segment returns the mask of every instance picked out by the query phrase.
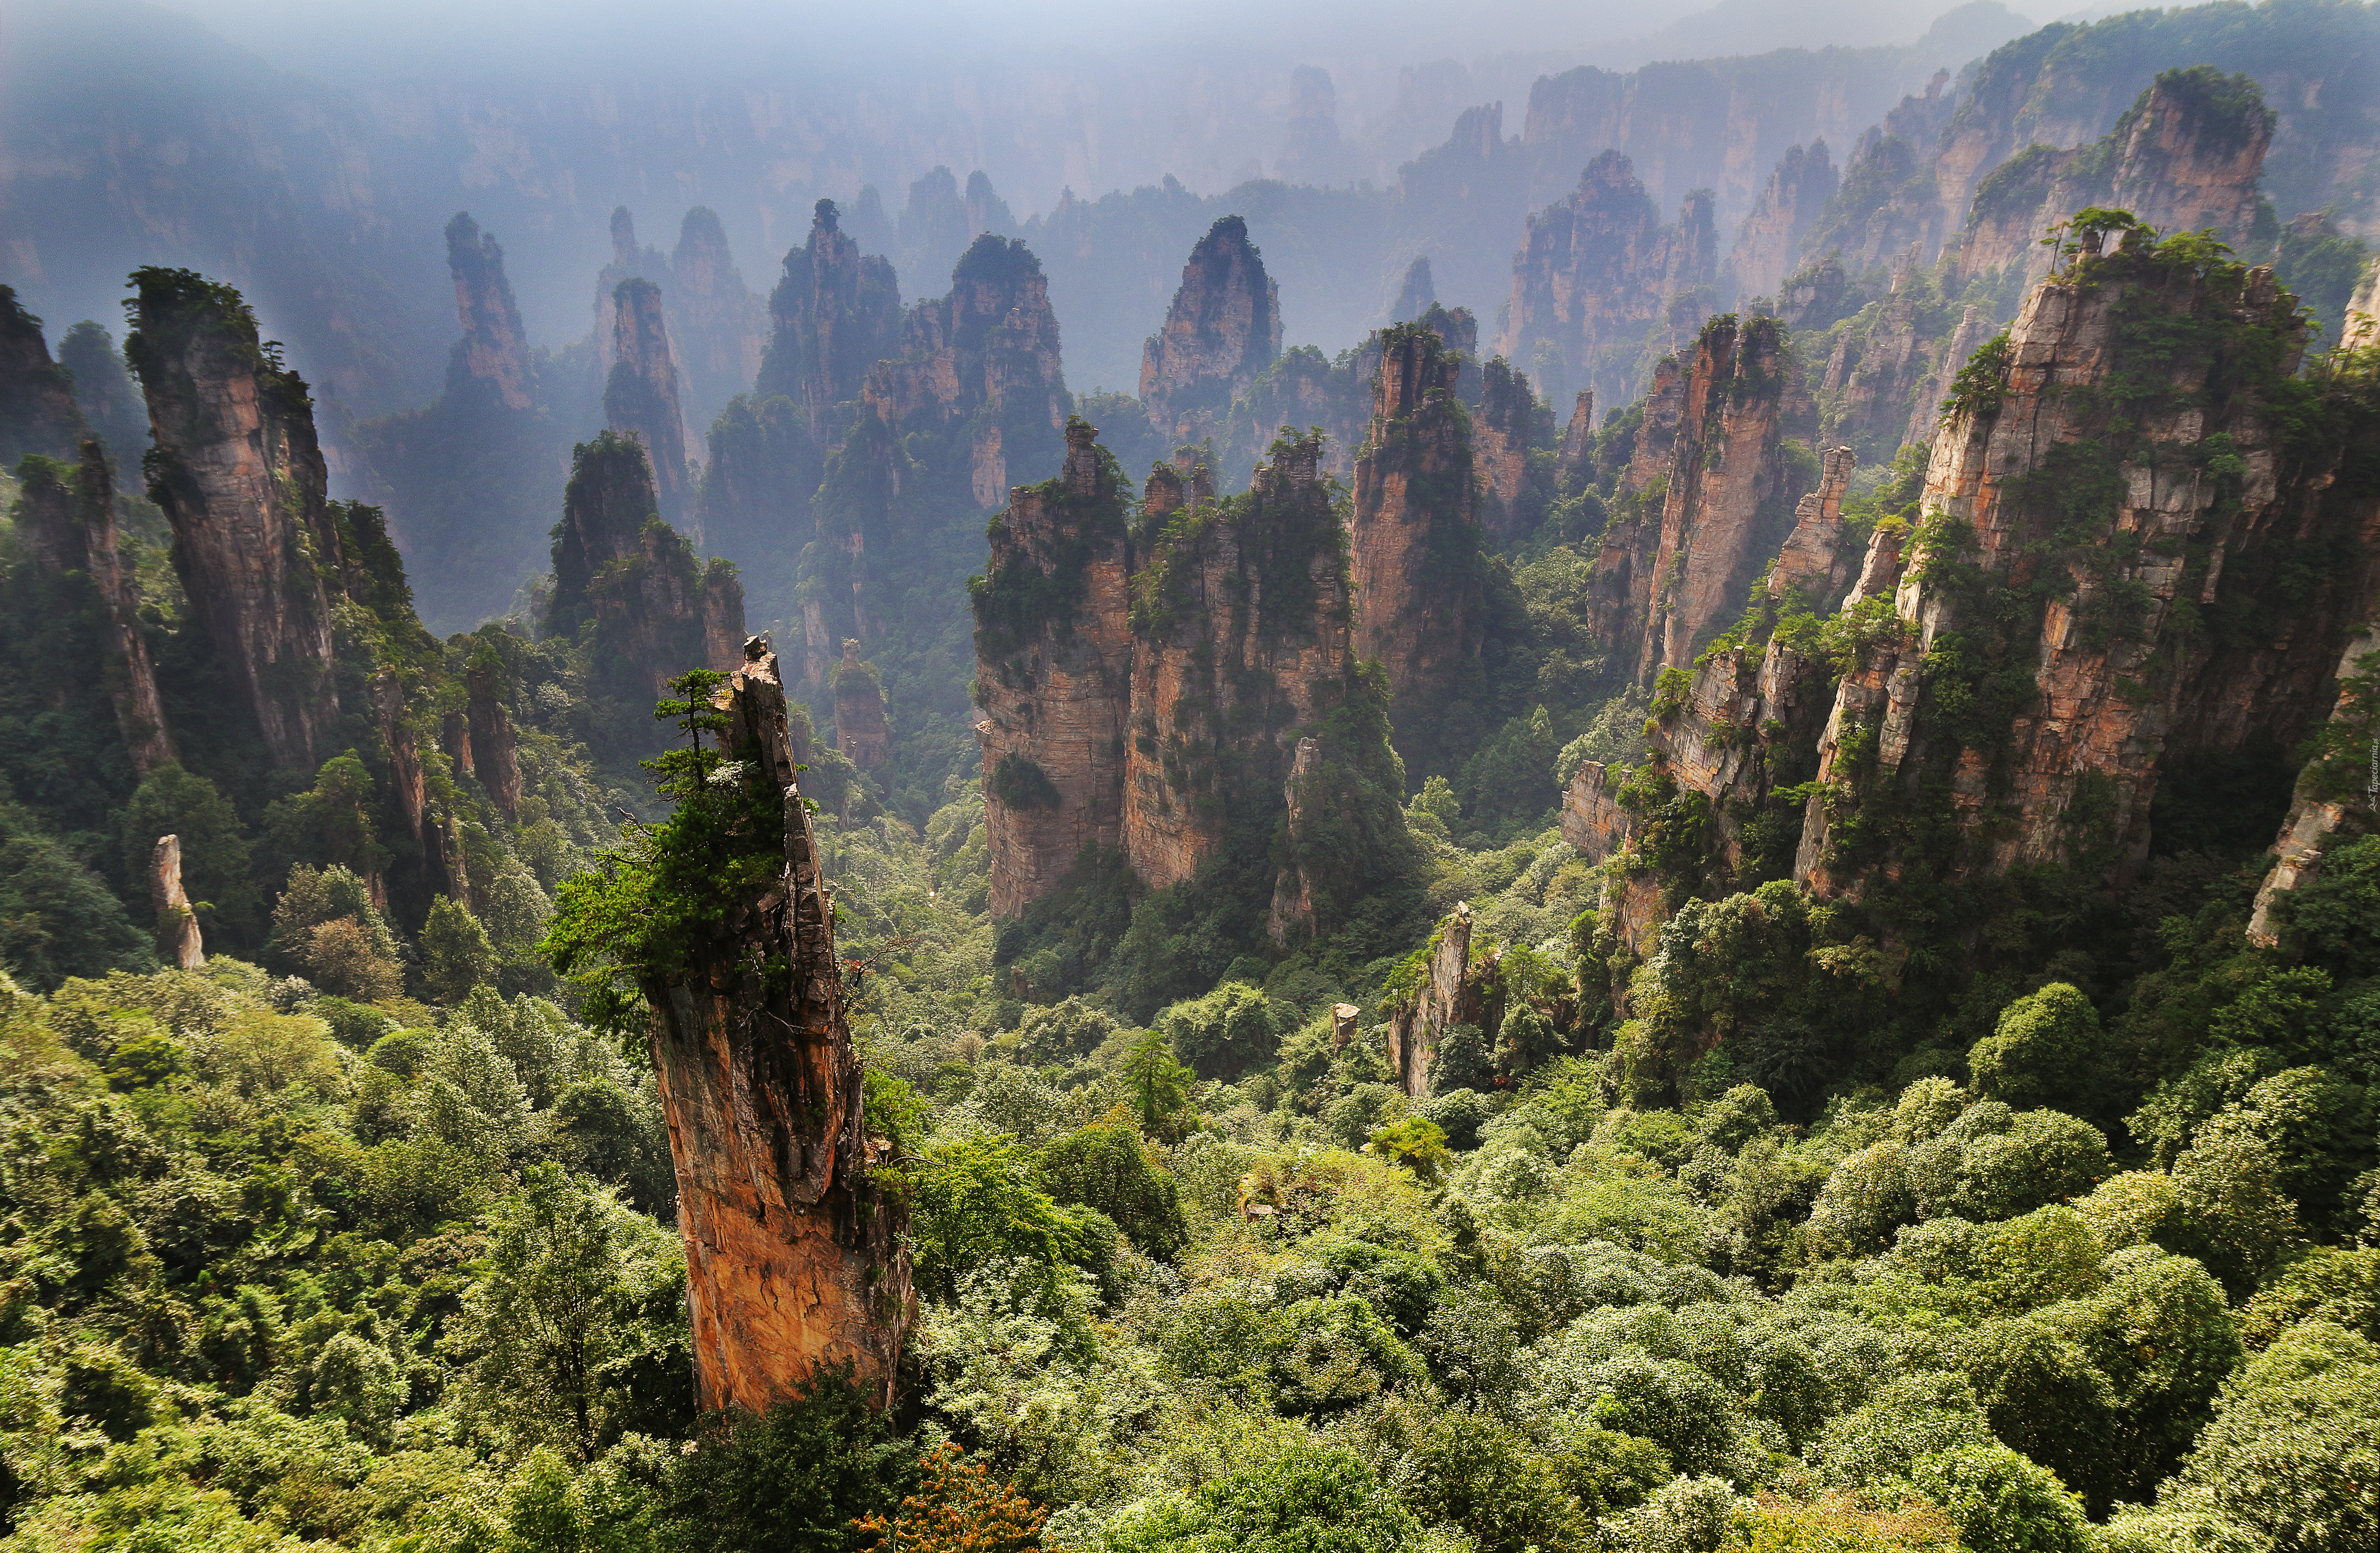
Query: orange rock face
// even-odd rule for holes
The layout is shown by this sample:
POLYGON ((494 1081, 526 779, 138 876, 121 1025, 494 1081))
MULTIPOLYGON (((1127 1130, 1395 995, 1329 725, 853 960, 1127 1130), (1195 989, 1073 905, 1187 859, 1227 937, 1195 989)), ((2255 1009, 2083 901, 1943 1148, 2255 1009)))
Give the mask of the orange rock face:
POLYGON ((762 651, 732 678, 722 698, 733 722, 725 746, 758 762, 783 796, 784 869, 761 896, 747 904, 687 977, 645 988, 655 1013, 650 1043, 675 1166, 699 1402, 706 1408, 765 1409, 823 1365, 846 1364, 889 1404, 901 1341, 915 1310, 901 1204, 868 1177, 883 1148, 866 1133, 860 1065, 844 1020, 832 923, 808 816, 799 797, 774 657, 762 651), (757 968, 773 956, 790 971, 771 978, 757 968))
POLYGON ((1352 770, 1383 780, 1394 758, 1375 734, 1342 746, 1317 729, 1363 690, 1354 661, 1344 517, 1319 469, 1317 438, 1283 438, 1245 494, 1218 501, 1207 468, 1160 467, 1150 478, 1138 524, 1128 528, 1121 473, 1077 420, 1061 479, 1020 490, 992 530, 993 560, 974 597, 993 910, 1010 916, 1057 886, 1088 845, 1118 850, 1139 880, 1157 890, 1190 879, 1247 823, 1276 814, 1286 825, 1287 859, 1278 870, 1271 926, 1287 940, 1313 924, 1402 843, 1402 828, 1329 881, 1306 865, 1305 831, 1351 823, 1343 784, 1352 770))

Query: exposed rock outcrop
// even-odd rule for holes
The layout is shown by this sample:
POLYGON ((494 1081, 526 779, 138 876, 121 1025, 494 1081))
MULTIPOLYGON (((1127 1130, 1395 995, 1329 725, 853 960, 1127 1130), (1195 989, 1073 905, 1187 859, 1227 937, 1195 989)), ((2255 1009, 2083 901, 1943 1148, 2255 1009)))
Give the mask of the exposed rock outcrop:
POLYGON ((1484 527, 1500 542, 1516 539, 1534 528, 1542 513, 1547 491, 1533 490, 1531 454, 1549 450, 1554 438, 1550 412, 1540 406, 1527 377, 1499 357, 1485 367, 1483 391, 1471 421, 1475 467, 1481 487, 1479 515, 1484 527))
POLYGON ((28 560, 59 592, 50 595, 73 613, 89 618, 97 629, 100 681, 105 687, 127 755, 137 775, 176 759, 146 637, 140 625, 138 588, 119 552, 112 480, 104 451, 96 441, 85 441, 79 463, 70 470, 51 460, 30 459, 18 467, 22 502, 17 512, 18 539, 28 560))
POLYGON ((0 467, 12 468, 28 454, 69 460, 86 431, 68 377, 51 358, 40 320, 30 315, 18 301, 13 288, 0 285, 0 467))
POLYGON ((799 563, 806 682, 823 689, 845 637, 875 646, 908 600, 959 584, 951 558, 965 553, 984 511, 1004 502, 1013 484, 1061 464, 1069 399, 1061 370, 1058 326, 1039 263, 1022 243, 987 235, 977 239, 954 267, 951 294, 915 306, 903 322, 901 356, 874 365, 862 386, 862 406, 820 492, 817 535, 799 563))
POLYGON ((1160 435, 1178 443, 1196 443, 1215 433, 1231 405, 1280 356, 1282 334, 1277 285, 1266 273, 1259 252, 1248 239, 1245 219, 1235 215, 1221 217, 1193 249, 1161 329, 1145 344, 1138 393, 1160 435))
POLYGON ((650 464, 638 442, 609 431, 577 446, 552 549, 555 586, 550 598, 546 631, 577 640, 591 631, 597 669, 612 694, 632 699, 659 696, 670 678, 696 666, 726 670, 741 661, 745 633, 742 587, 731 564, 717 559, 702 564, 682 536, 658 515, 650 464))
POLYGON ((1463 409, 1456 396, 1459 358, 1429 327, 1415 323, 1385 331, 1374 391, 1372 417, 1355 470, 1354 516, 1349 536, 1356 610, 1354 654, 1382 663, 1396 704, 1404 709, 1427 698, 1451 681, 1459 663, 1478 652, 1483 596, 1477 567, 1480 537, 1476 472, 1463 409))
POLYGON ((2245 238, 2256 215, 2259 181, 2276 122, 2253 80, 2203 67, 2166 71, 2099 142, 2063 152, 2038 144, 2009 159, 1977 185, 1967 217, 1958 265, 1961 275, 1973 276, 2014 263, 2030 278, 2047 273, 2055 256, 2038 241, 2046 231, 2088 207, 2119 207, 2163 232, 2190 232, 2210 227, 2236 243, 2245 238))
POLYGON ((1921 504, 1927 518, 1892 577, 1893 625, 1841 683, 1820 750, 1822 791, 1810 803, 1796 870, 1821 892, 1864 892, 1912 869, 1941 880, 2051 866, 2120 881, 2148 855, 2151 803, 2165 766, 2182 757, 2295 745, 2331 706, 2341 648, 2361 628, 2380 560, 2380 498, 2334 483, 2337 465, 2374 412, 2345 388, 2330 389, 2344 440, 2295 441, 2269 405, 2303 343, 2294 303, 2267 272, 2157 255, 2136 239, 2102 257, 2093 233, 2074 263, 2030 294, 2002 359, 1982 362, 1935 443, 1921 504), (2282 607, 2270 595, 2272 571, 2309 544, 2340 558, 2282 607), (1954 826, 1926 831, 1933 791, 1954 826), (1991 689, 2022 664, 2029 693, 1991 689), (2117 408, 2107 384, 2138 384, 2117 408))
POLYGON ((604 406, 608 429, 640 442, 648 455, 661 513, 674 519, 686 511, 689 488, 686 451, 689 444, 679 393, 678 374, 664 317, 661 288, 650 281, 634 278, 621 282, 614 294, 613 360, 604 392, 604 406))
POLYGON ((669 301, 673 338, 681 355, 677 364, 685 378, 689 446, 698 444, 700 431, 731 398, 753 384, 761 360, 765 310, 760 298, 749 291, 735 261, 719 216, 706 206, 696 206, 686 211, 671 261, 669 301))
MULTIPOLYGON (((1611 403, 1635 398, 1646 335, 1670 318, 1672 302, 1716 283, 1718 255, 1712 200, 1706 190, 1687 196, 1677 225, 1666 225, 1626 156, 1608 151, 1587 164, 1572 194, 1529 217, 1525 240, 1514 259, 1512 292, 1500 353, 1547 372, 1548 389, 1559 394, 1588 386, 1611 403), (1547 362, 1559 359, 1563 376, 1556 382, 1547 362)), ((1690 309, 1697 321, 1709 308, 1696 304, 1690 309)))
POLYGON ((1806 147, 1795 145, 1781 159, 1742 224, 1727 261, 1738 295, 1772 297, 1799 263, 1801 240, 1818 221, 1840 182, 1825 141, 1818 139, 1806 147))
POLYGON ((2302 770, 2272 850, 2275 860, 2256 893, 2247 932, 2252 940, 2269 947, 2277 943, 2289 896, 2319 877, 2325 853, 2331 844, 2370 833, 2380 821, 2380 782, 2374 781, 2366 751, 2380 746, 2380 729, 2374 729, 2375 694, 2374 673, 2380 667, 2380 627, 2368 624, 2350 640, 2333 673, 2339 688, 2327 733, 2357 735, 2336 738, 2302 770))
MULTIPOLYGON (((471 661, 466 671, 467 699, 461 740, 449 736, 446 742, 450 752, 461 752, 463 770, 477 778, 500 813, 508 820, 517 821, 522 790, 516 733, 501 692, 502 665, 490 654, 471 661)), ((722 666, 714 658, 712 667, 722 666)))
POLYGON ((325 471, 305 383, 261 343, 254 316, 236 292, 188 271, 137 271, 136 331, 127 342, 127 355, 140 376, 153 432, 149 492, 165 513, 175 532, 174 560, 193 612, 208 635, 222 671, 253 714, 267 758, 277 767, 311 769, 325 753, 318 746, 340 715, 326 576, 341 573, 340 539, 327 511, 325 471))
POLYGON ((1614 668, 1625 682, 1649 686, 1663 669, 1688 666, 1699 648, 1732 619, 1749 596, 1751 583, 1788 534, 1802 489, 1787 443, 1810 440, 1815 415, 1778 320, 1724 315, 1704 327, 1687 368, 1670 383, 1658 383, 1640 435, 1638 459, 1660 458, 1659 443, 1669 443, 1659 476, 1645 479, 1630 494, 1628 520, 1613 523, 1597 563, 1597 589, 1610 622, 1614 668), (1659 491, 1658 524, 1652 521, 1652 492, 1659 491))
POLYGON ((154 919, 154 942, 159 960, 167 965, 184 971, 202 969, 205 963, 203 936, 183 883, 180 843, 176 834, 158 838, 150 863, 150 890, 154 919))
POLYGON ((1566 481, 1575 481, 1580 473, 1589 467, 1593 454, 1596 430, 1594 395, 1591 390, 1581 389, 1577 394, 1558 450, 1558 471, 1566 481))
POLYGON ((1440 925, 1430 947, 1419 983, 1390 1010, 1387 1025, 1387 1060, 1393 1080, 1408 1098, 1418 1099, 1429 1096, 1441 1041, 1449 1030, 1463 1024, 1488 1030, 1499 1021, 1500 1010, 1490 1007, 1495 962, 1501 951, 1475 965, 1471 961, 1472 914, 1467 903, 1458 903, 1451 916, 1440 925))
POLYGON ((751 900, 735 902, 724 932, 698 949, 684 973, 642 989, 654 1012, 650 1045, 676 1175, 698 1402, 706 1409, 766 1410, 822 1365, 845 1365, 888 1405, 904 1334, 915 1310, 901 1197, 870 1177, 887 1151, 866 1129, 861 1064, 846 1026, 832 918, 788 739, 788 715, 773 657, 756 645, 755 657, 734 674, 719 699, 731 722, 721 746, 731 758, 754 763, 745 781, 765 783, 781 799, 783 869, 751 900))
POLYGON ((504 269, 503 251, 492 236, 482 232, 468 212, 458 212, 444 228, 447 256, 464 334, 455 346, 449 368, 450 393, 458 381, 485 385, 488 395, 507 410, 525 411, 534 407, 529 346, 515 298, 504 269))
POLYGON ((987 832, 991 859, 990 905, 995 916, 1012 916, 1061 882, 1085 847, 1120 848, 1133 645, 1126 532, 1130 490, 1113 458, 1095 443, 1096 429, 1077 420, 1068 426, 1066 461, 1058 479, 1014 491, 1008 510, 990 529, 991 551, 975 608, 978 667, 977 698, 986 716, 976 725, 984 758, 987 832))
POLYGON ((1387 744, 1386 704, 1356 668, 1343 518, 1319 469, 1318 440, 1284 434, 1245 494, 1218 499, 1204 467, 1160 467, 1151 475, 1138 528, 1128 526, 1120 471, 1077 421, 1062 479, 1019 492, 993 529, 994 559, 974 597, 994 911, 1009 915, 1056 886, 1086 846, 1114 847, 1143 883, 1158 890, 1191 880, 1216 857, 1235 854, 1244 867, 1272 864, 1271 928, 1283 942, 1337 926, 1360 901, 1399 878, 1413 857, 1398 809, 1402 776, 1387 744))
POLYGON ((786 253, 783 275, 768 301, 772 329, 755 387, 760 396, 782 394, 799 406, 812 437, 821 443, 841 429, 833 423, 835 407, 857 398, 870 367, 900 353, 902 319, 897 281, 891 262, 883 258, 864 256, 854 239, 842 231, 834 201, 820 200, 806 245, 786 253))
POLYGON ((873 664, 859 658, 860 644, 855 639, 844 640, 842 659, 832 675, 836 746, 861 771, 881 770, 890 761, 890 743, 881 681, 873 664))

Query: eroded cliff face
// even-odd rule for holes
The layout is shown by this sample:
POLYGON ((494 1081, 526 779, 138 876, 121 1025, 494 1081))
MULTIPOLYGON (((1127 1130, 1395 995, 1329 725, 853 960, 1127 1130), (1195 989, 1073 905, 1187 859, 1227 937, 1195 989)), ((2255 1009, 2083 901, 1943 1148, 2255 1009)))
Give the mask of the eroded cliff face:
POLYGON ((1500 540, 1510 540, 1532 529, 1542 516, 1545 492, 1532 490, 1531 455, 1550 450, 1554 438, 1550 412, 1540 408, 1528 379, 1500 357, 1486 364, 1482 394, 1471 421, 1475 467, 1480 485, 1480 518, 1487 529, 1500 540))
POLYGON ((1610 648, 1609 672, 1617 683, 1650 686, 1664 669, 1688 666, 1698 649, 1742 610, 1753 580, 1787 536, 1808 475, 1791 444, 1807 445, 1815 431, 1815 410, 1779 320, 1722 315, 1706 324, 1685 364, 1663 362, 1596 563, 1591 619, 1610 648))
MULTIPOLYGON (((1608 151, 1587 164, 1572 194, 1529 217, 1524 246, 1514 257, 1512 294, 1499 353, 1519 362, 1558 358, 1565 374, 1556 392, 1589 386, 1609 402, 1625 403, 1637 395, 1639 358, 1648 332, 1670 319, 1672 301, 1716 283, 1718 256, 1712 201, 1706 190, 1687 196, 1676 225, 1665 225, 1626 156, 1608 151)), ((1707 308, 1691 309, 1698 320, 1707 308)))
POLYGON ((1801 240, 1819 220, 1840 181, 1825 141, 1818 139, 1806 147, 1793 146, 1777 166, 1741 226, 1726 263, 1738 295, 1774 298, 1782 283, 1799 263, 1801 240))
POLYGON ((644 987, 654 1013, 650 1046, 678 1183, 678 1223, 687 1256, 689 1314, 699 1402, 706 1409, 766 1410, 822 1365, 846 1365, 889 1405, 903 1337, 915 1308, 901 1198, 870 1178, 887 1148, 868 1133, 862 1104, 863 1072, 845 1021, 832 916, 788 738, 788 711, 772 656, 759 649, 720 693, 730 724, 721 747, 781 795, 783 869, 754 900, 737 903, 723 933, 698 950, 686 975, 644 987))
POLYGON ((903 622, 908 601, 948 596, 940 590, 959 587, 981 514, 1006 502, 1012 486, 1060 467, 1070 400, 1061 370, 1058 326, 1038 261, 1022 243, 987 235, 977 239, 955 266, 950 296, 917 304, 903 322, 901 356, 877 363, 865 376, 861 406, 816 501, 817 536, 800 557, 797 593, 803 610, 805 681, 823 690, 845 637, 873 648, 903 622))
POLYGON ((1457 903, 1452 913, 1439 926, 1417 985, 1390 1010, 1386 1034, 1387 1058, 1392 1079, 1409 1098, 1419 1099, 1430 1096, 1441 1040, 1449 1030, 1461 1024, 1491 1030, 1501 1017, 1497 1006, 1495 964, 1501 954, 1500 948, 1475 965, 1470 957, 1473 916, 1467 903, 1457 903))
POLYGON ((0 467, 13 468, 28 454, 61 459, 71 458, 86 431, 68 375, 53 361, 39 320, 26 312, 12 288, 0 285, 0 467))
POLYGON ((689 446, 726 401, 753 384, 762 358, 765 309, 760 299, 749 291, 734 259, 718 215, 706 206, 696 206, 686 211, 671 261, 669 304, 687 393, 689 446))
POLYGON ((2178 758, 2294 746, 2332 705, 2341 647, 2362 625, 2380 552, 2380 498, 2336 477, 2372 410, 2340 384, 2322 392, 2323 432, 2271 408, 2303 340, 2290 298, 2265 271, 2154 252, 2141 240, 2099 256, 2095 237, 2078 260, 2029 296, 2003 361, 1980 365, 1934 444, 1921 504, 1925 517, 1897 566, 1871 568, 1892 610, 1840 686, 1819 753, 1822 789, 1810 804, 1795 871, 1820 892, 1883 891, 1904 873, 1952 880, 2045 866, 2121 882, 2148 855, 2151 802, 2163 771, 2178 758), (2336 558, 2283 606, 2272 590, 2289 556, 2319 552, 2336 558))
POLYGON ((1802 491, 1803 476, 1788 451, 1789 443, 1807 443, 1815 431, 1813 406, 1777 320, 1723 315, 1703 330, 1688 371, 1645 605, 1645 634, 1635 654, 1640 683, 1647 683, 1662 668, 1688 666, 1697 649, 1730 619, 1748 595, 1753 577, 1779 545, 1802 491))
POLYGON ((152 854, 149 881, 154 925, 153 939, 159 960, 167 966, 187 971, 204 968, 203 936, 183 882, 179 836, 171 834, 158 838, 152 854))
POLYGON ((1293 942, 1336 924, 1411 857, 1398 808, 1402 779, 1387 742, 1386 698, 1357 672, 1343 516, 1320 468, 1318 439, 1283 435, 1245 494, 1218 499, 1203 465, 1153 472, 1137 525, 1127 524, 1120 472, 1076 421, 1065 474, 1044 487, 1022 490, 993 530, 994 562, 974 594, 994 911, 1009 916, 1058 885, 1087 846, 1112 847, 1152 890, 1185 882, 1223 855, 1274 867, 1269 925, 1278 941, 1293 942))
POLYGON ((860 658, 860 643, 847 638, 832 679, 836 747, 861 771, 880 770, 890 763, 890 743, 881 683, 874 665, 860 658))
POLYGON ((1221 217, 1193 249, 1160 332, 1145 344, 1138 392, 1159 433, 1175 443, 1195 443, 1213 435, 1232 404, 1280 356, 1282 335, 1277 286, 1265 271, 1259 252, 1249 240, 1244 217, 1221 217))
POLYGON ((141 381, 153 431, 149 490, 174 527, 174 559, 192 611, 205 630, 223 671, 254 715, 266 757, 276 766, 311 770, 327 752, 318 747, 340 714, 326 576, 342 571, 338 533, 328 514, 325 473, 305 383, 261 346, 253 315, 236 292, 187 272, 149 269, 137 272, 136 329, 126 350, 141 381))
POLYGON ((1317 466, 1320 450, 1309 441, 1283 439, 1245 495, 1227 503, 1196 500, 1153 536, 1146 560, 1135 570, 1136 626, 1123 797, 1123 846, 1137 876, 1156 889, 1187 880, 1223 845, 1236 819, 1234 801, 1257 788, 1277 803, 1288 761, 1279 731, 1314 723, 1354 690, 1350 582, 1340 516, 1317 466))
POLYGON ((119 552, 112 479, 104 451, 96 441, 84 441, 79 461, 71 469, 53 461, 30 457, 18 467, 21 503, 16 510, 17 536, 26 563, 41 574, 44 595, 36 608, 60 609, 91 622, 100 662, 91 665, 107 693, 123 746, 137 775, 176 759, 146 637, 140 627, 137 586, 119 552))
POLYGON ((714 559, 705 564, 658 512, 651 469, 641 443, 607 431, 574 449, 574 465, 552 548, 555 582, 546 623, 548 633, 597 643, 594 661, 608 692, 627 698, 657 697, 670 678, 695 665, 725 670, 741 661, 745 632, 743 591, 732 564, 714 559))
POLYGON ((1356 615, 1354 654, 1382 663, 1397 706, 1410 708, 1447 685, 1463 661, 1478 653, 1483 591, 1479 573, 1478 484, 1466 413, 1456 396, 1460 360, 1435 332, 1423 325, 1401 325, 1385 333, 1373 391, 1373 412, 1355 470, 1354 516, 1349 533, 1356 615))
POLYGON ((820 200, 805 246, 787 252, 782 277, 769 300, 772 332, 755 387, 759 395, 783 394, 800 407, 812 438, 822 443, 841 429, 833 423, 835 407, 857 398, 870 367, 900 353, 901 314, 897 280, 889 260, 863 255, 857 243, 841 229, 835 202, 820 200))
POLYGON ((515 298, 504 272, 502 248, 466 212, 458 212, 443 230, 462 332, 449 363, 449 392, 460 382, 483 385, 488 395, 507 410, 525 411, 534 408, 529 347, 515 298))
POLYGON ((674 519, 686 512, 690 490, 686 453, 689 444, 679 393, 679 378, 664 317, 661 288, 647 279, 624 280, 614 291, 613 359, 603 394, 608 429, 641 443, 647 453, 661 512, 674 519))
POLYGON ((2068 152, 2039 145, 2014 155, 1980 182, 1968 211, 1957 268, 1967 277, 2015 264, 2030 280, 2048 272, 2055 256, 2038 241, 2049 228, 2093 206, 2123 209, 2163 232, 2192 232, 2210 227, 2236 244, 2245 239, 2257 214, 2259 181, 2276 122, 2253 80, 2203 68, 2165 71, 2102 140, 2068 152))
POLYGON ((1130 490, 1114 460, 1095 443, 1096 429, 1078 420, 1068 427, 1066 462, 1057 479, 1014 491, 1008 512, 991 527, 986 587, 976 591, 977 700, 985 716, 976 726, 984 758, 987 833, 992 860, 990 904, 995 916, 1011 916, 1058 885, 1086 846, 1120 847, 1132 650, 1126 529, 1130 490))

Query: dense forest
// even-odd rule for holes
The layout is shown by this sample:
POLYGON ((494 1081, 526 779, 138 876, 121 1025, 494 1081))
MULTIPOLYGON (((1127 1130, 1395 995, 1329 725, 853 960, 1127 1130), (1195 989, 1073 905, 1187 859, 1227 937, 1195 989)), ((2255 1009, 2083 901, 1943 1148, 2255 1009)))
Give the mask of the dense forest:
POLYGON ((0 288, 0 1549, 938 1553, 2362 1553, 2380 1538, 2380 286, 2371 245, 2367 6, 2273 0, 2057 25, 1912 91, 1852 144, 1776 147, 1739 208, 1667 185, 1649 108, 1590 69, 1540 80, 1528 140, 1412 164, 1385 231, 1506 208, 1453 273, 1511 268, 1500 317, 1441 297, 1424 252, 1342 349, 1288 343, 1311 254, 1286 265, 1239 198, 1078 201, 1020 223, 983 181, 922 180, 916 222, 824 196, 763 296, 700 207, 665 255, 619 211, 588 338, 533 348, 497 239, 464 212, 443 228, 461 330, 435 401, 360 424, 294 368, 269 308, 219 275, 160 261, 131 273, 124 328, 49 325, 0 288), (1069 389, 1061 330, 1089 271, 1163 239, 1167 279, 1127 388, 1069 389))

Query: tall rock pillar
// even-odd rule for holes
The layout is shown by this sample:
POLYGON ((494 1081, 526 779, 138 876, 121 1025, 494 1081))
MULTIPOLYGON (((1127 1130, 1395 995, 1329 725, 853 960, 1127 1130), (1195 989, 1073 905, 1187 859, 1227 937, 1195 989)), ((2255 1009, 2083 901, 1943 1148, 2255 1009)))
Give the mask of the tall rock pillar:
POLYGON ((126 350, 141 381, 152 428, 150 491, 175 529, 174 558, 188 597, 232 686, 252 712, 267 756, 277 767, 310 769, 323 755, 318 746, 340 714, 326 577, 340 574, 340 539, 326 512, 326 476, 305 383, 261 342, 254 315, 236 291, 187 271, 149 268, 136 272, 136 327, 126 350))
POLYGON ((682 976, 648 983, 653 1062, 671 1140, 688 1276, 688 1303, 698 1398, 703 1408, 759 1411, 786 1397, 821 1365, 846 1365, 889 1404, 903 1337, 915 1308, 901 1200, 870 1177, 886 1147, 866 1132, 862 1068, 845 1021, 832 914, 789 742, 788 714, 773 656, 757 642, 718 698, 730 723, 721 746, 731 758, 751 763, 742 780, 769 784, 782 816, 783 868, 748 900, 738 901, 682 976))

